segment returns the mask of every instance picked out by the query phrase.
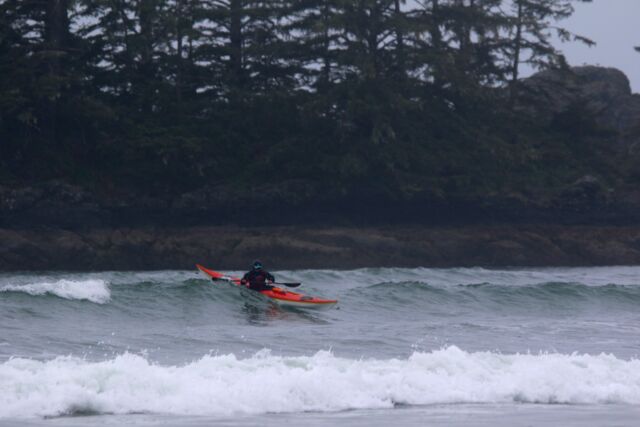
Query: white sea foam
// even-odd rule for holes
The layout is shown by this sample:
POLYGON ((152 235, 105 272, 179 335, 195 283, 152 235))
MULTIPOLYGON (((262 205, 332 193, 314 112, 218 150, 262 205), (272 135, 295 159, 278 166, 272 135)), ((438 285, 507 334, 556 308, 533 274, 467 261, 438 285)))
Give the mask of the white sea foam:
POLYGON ((248 359, 238 359, 234 355, 208 356, 184 366, 162 366, 151 363, 141 355, 125 354, 108 361, 92 362, 72 357, 60 357, 46 362, 15 358, 0 364, 0 417, 54 416, 82 411, 118 414, 140 412, 186 415, 219 415, 341 410, 371 408, 388 408, 398 404, 420 405, 429 404, 530 402, 535 403, 595 404, 614 403, 640 404, 640 360, 623 360, 610 355, 591 356, 574 354, 504 355, 488 352, 468 353, 455 346, 428 353, 415 353, 406 360, 354 360, 336 357, 325 351, 309 357, 277 357, 265 350, 248 359))
POLYGON ((100 304, 106 303, 110 298, 110 291, 107 283, 103 280, 98 279, 76 280, 71 280, 63 279, 58 281, 30 283, 15 285, 9 284, 0 286, 0 292, 23 292, 32 295, 40 295, 51 294, 63 298, 73 300, 86 300, 100 304))

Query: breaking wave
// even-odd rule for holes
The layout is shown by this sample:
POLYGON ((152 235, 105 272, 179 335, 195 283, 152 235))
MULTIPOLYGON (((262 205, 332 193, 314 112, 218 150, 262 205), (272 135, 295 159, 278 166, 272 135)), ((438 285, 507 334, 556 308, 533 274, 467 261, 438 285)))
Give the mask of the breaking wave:
POLYGON ((0 417, 33 417, 56 416, 84 413, 110 414, 147 413, 186 415, 225 415, 388 408, 398 405, 416 405, 474 403, 507 403, 512 402, 580 404, 605 403, 640 404, 640 359, 623 360, 612 355, 546 354, 503 354, 491 352, 467 352, 453 346, 430 352, 416 352, 406 359, 350 359, 337 357, 325 350, 307 357, 279 357, 264 349, 248 359, 240 359, 233 355, 209 355, 191 363, 180 366, 165 366, 152 363, 143 356, 127 353, 102 362, 90 362, 76 357, 60 357, 47 361, 14 358, 0 364, 0 417))
POLYGON ((24 293, 35 296, 46 295, 51 295, 70 300, 85 300, 99 304, 103 304, 109 301, 111 294, 107 283, 103 280, 98 279, 82 280, 69 280, 63 279, 53 282, 43 282, 23 284, 16 285, 8 284, 0 286, 0 292, 13 292, 24 293))

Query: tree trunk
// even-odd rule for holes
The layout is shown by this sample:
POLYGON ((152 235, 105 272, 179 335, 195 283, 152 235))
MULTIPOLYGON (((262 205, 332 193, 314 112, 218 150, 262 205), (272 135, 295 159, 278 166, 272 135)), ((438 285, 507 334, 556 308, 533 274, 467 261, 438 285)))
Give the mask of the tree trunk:
POLYGON ((517 8, 516 30, 516 34, 514 40, 514 49, 511 67, 510 97, 509 104, 512 109, 518 96, 517 87, 519 76, 520 57, 522 46, 523 9, 522 0, 516 0, 518 9, 517 8))
POLYGON ((394 13, 396 20, 396 38, 397 60, 397 71, 399 76, 404 77, 406 76, 405 56, 404 47, 404 37, 402 25, 401 26, 402 18, 401 4, 400 0, 394 0, 394 13))
POLYGON ((60 143, 57 129, 58 127, 58 101, 64 88, 65 79, 63 69, 64 57, 68 55, 69 42, 70 38, 68 11, 68 0, 47 0, 46 5, 45 25, 44 38, 44 48, 46 52, 46 58, 49 77, 49 80, 53 86, 51 91, 56 95, 48 97, 48 100, 44 101, 43 107, 44 119, 41 124, 41 128, 47 141, 56 145, 60 143))
POLYGON ((325 0, 324 3, 322 21, 323 19, 323 58, 322 81, 321 87, 328 87, 330 80, 331 71, 330 48, 331 48, 330 43, 330 8, 329 1, 325 0))
POLYGON ((176 80, 175 84, 176 96, 176 101, 179 118, 182 114, 183 92, 183 37, 182 24, 184 21, 184 16, 185 12, 183 6, 183 0, 176 0, 176 15, 175 19, 176 25, 175 31, 176 37, 176 80))
MULTIPOLYGON (((464 38, 463 36, 465 47, 465 51, 469 51, 473 45, 471 38, 473 24, 477 24, 476 23, 474 18, 473 20, 465 22, 464 29, 464 38)), ((476 11, 476 7, 475 0, 470 0, 468 8, 471 13, 475 16, 476 11)))
POLYGON ((461 17, 457 21, 454 27, 454 31, 459 42, 459 50, 457 54, 454 58, 456 74, 462 79, 457 86, 458 90, 462 89, 462 85, 466 84, 468 80, 468 75, 470 71, 471 57, 471 28, 472 24, 466 14, 470 11, 474 5, 472 0, 470 6, 466 6, 464 0, 456 0, 455 5, 461 17))
POLYGON ((139 70, 137 78, 141 93, 140 106, 143 113, 150 114, 153 110, 154 87, 153 52, 153 40, 154 38, 153 29, 155 10, 155 0, 141 0, 139 12, 140 37, 142 42, 140 48, 140 61, 139 70))
POLYGON ((380 70, 378 46, 378 40, 380 20, 381 18, 377 4, 371 8, 371 14, 370 19, 367 19, 363 9, 362 23, 367 45, 368 45, 369 60, 371 69, 371 73, 368 77, 376 80, 379 78, 380 70))
POLYGON ((46 8, 45 37, 45 42, 49 50, 63 53, 67 47, 68 49, 69 33, 68 0, 48 0, 46 8))
POLYGON ((243 7, 242 0, 230 0, 230 26, 229 30, 230 42, 230 64, 231 80, 237 88, 242 88, 244 84, 243 67, 243 45, 242 22, 243 7))
POLYGON ((442 67, 437 61, 446 61, 447 59, 445 55, 442 51, 442 33, 440 29, 440 7, 439 0, 431 0, 431 15, 430 19, 429 32, 431 39, 431 47, 437 59, 433 66, 432 74, 433 74, 434 85, 436 89, 441 89, 443 85, 443 81, 442 77, 443 71, 442 67))

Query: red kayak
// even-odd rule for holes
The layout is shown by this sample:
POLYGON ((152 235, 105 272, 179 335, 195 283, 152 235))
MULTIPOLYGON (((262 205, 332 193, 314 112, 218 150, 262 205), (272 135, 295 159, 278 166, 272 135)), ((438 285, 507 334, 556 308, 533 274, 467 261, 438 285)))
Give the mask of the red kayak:
MULTIPOLYGON (((287 291, 277 287, 270 290, 258 291, 262 294, 280 305, 301 308, 329 308, 334 306, 339 301, 335 300, 330 300, 308 296, 294 292, 287 291)), ((232 277, 206 268, 200 265, 196 264, 197 269, 208 279, 216 281, 226 281, 234 284, 238 286, 243 286, 240 278, 232 277)))

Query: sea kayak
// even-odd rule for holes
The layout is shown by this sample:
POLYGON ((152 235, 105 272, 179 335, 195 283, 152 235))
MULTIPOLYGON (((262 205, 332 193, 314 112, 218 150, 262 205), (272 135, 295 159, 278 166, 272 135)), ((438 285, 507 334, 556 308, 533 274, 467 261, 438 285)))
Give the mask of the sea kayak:
MULTIPOLYGON (((299 293, 288 291, 274 286, 271 290, 257 291, 279 305, 300 308, 329 308, 334 306, 339 301, 307 296, 299 293)), ((226 281, 234 284, 238 286, 243 286, 240 278, 229 276, 219 272, 208 269, 200 265, 196 264, 197 269, 208 279, 216 281, 226 281)))

